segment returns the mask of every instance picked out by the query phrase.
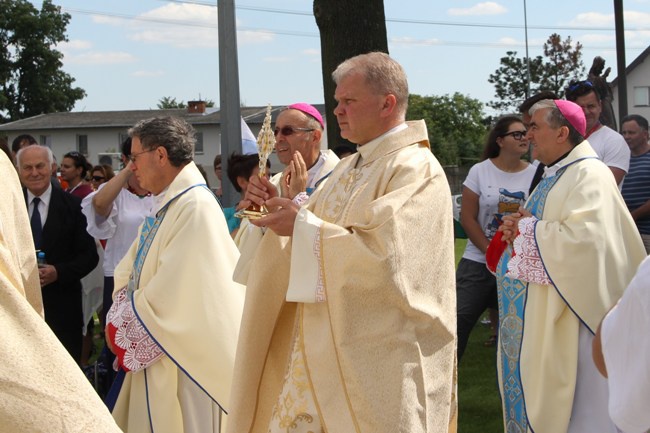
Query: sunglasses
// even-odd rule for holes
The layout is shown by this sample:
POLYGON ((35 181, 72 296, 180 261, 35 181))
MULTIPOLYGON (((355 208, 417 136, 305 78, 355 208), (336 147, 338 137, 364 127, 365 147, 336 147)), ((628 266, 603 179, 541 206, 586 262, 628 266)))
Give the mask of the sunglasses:
POLYGON ((285 126, 281 128, 276 127, 274 131, 274 135, 277 137, 280 132, 284 136, 290 136, 294 134, 295 132, 300 131, 314 131, 314 129, 312 128, 301 128, 289 126, 285 126))
POLYGON ((503 137, 510 136, 511 136, 516 140, 520 140, 526 137, 527 131, 511 131, 513 132, 509 132, 503 135, 503 137))
POLYGON ((105 177, 101 176, 92 176, 92 180, 95 181, 101 181, 105 179, 105 177))

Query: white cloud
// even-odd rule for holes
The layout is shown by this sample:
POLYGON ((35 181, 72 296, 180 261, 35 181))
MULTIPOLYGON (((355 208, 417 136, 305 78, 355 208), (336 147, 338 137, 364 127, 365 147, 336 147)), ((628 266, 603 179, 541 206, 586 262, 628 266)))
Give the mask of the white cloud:
POLYGON ((274 34, 271 32, 264 32, 245 30, 239 30, 237 33, 237 38, 238 44, 246 44, 261 43, 270 42, 274 40, 274 34))
MULTIPOLYGON (((216 7, 203 5, 184 3, 170 3, 141 14, 134 19, 105 16, 93 16, 94 23, 124 27, 130 40, 144 43, 168 45, 179 48, 218 48, 218 15, 216 7)), ((238 44, 262 43, 274 40, 274 35, 270 32, 260 32, 246 30, 238 32, 238 44)))
POLYGON ((170 3, 139 15, 137 19, 130 23, 129 27, 131 31, 130 39, 141 42, 168 45, 182 48, 199 47, 218 47, 217 14, 217 8, 193 4, 170 3))
MULTIPOLYGON (((573 26, 600 27, 609 27, 613 28, 615 24, 615 18, 614 14, 606 14, 594 12, 588 12, 579 14, 567 23, 573 26)), ((646 28, 649 21, 650 23, 650 13, 629 10, 625 10, 624 13, 625 28, 639 27, 646 28)))
POLYGON ((92 43, 89 41, 77 39, 75 40, 71 40, 66 42, 62 42, 58 44, 58 48, 59 48, 63 51, 82 50, 86 50, 92 48, 92 43))
POLYGON ((160 70, 148 71, 144 70, 140 70, 132 73, 131 76, 140 78, 144 78, 157 77, 165 75, 164 71, 160 70))
POLYGON ((319 50, 321 49, 311 48, 310 49, 306 49, 302 51, 302 55, 303 54, 311 56, 320 56, 321 51, 319 50))
POLYGON ((137 61, 136 57, 129 53, 123 52, 103 52, 90 51, 77 54, 64 53, 64 62, 67 64, 100 65, 131 63, 137 61))
POLYGON ((517 46, 523 44, 521 41, 511 37, 503 37, 498 39, 498 43, 500 44, 517 46))
POLYGON ((389 42, 397 46, 425 46, 438 45, 442 42, 436 38, 422 39, 418 39, 406 36, 404 37, 398 37, 390 38, 389 42))
POLYGON ((507 13, 507 8, 495 2, 482 2, 468 8, 452 8, 448 10, 448 14, 454 16, 471 16, 494 15, 498 15, 507 13))
POLYGON ((598 45, 596 44, 605 45, 611 42, 615 42, 615 35, 611 34, 593 33, 588 33, 579 36, 579 38, 572 38, 573 42, 577 41, 584 45, 587 44, 591 44, 598 45))

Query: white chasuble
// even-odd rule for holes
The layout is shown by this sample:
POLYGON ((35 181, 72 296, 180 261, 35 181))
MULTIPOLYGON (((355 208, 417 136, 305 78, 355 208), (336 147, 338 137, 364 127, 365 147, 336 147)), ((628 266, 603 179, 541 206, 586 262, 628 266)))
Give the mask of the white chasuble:
POLYGON ((534 230, 536 247, 551 284, 541 284, 510 278, 506 268, 512 251, 508 248, 501 259, 497 271, 499 295, 500 329, 498 365, 500 390, 503 397, 504 423, 508 431, 529 431, 539 433, 579 433, 597 431, 610 432, 613 428, 605 410, 607 397, 603 379, 598 375, 591 361, 591 339, 601 319, 621 295, 645 253, 640 237, 609 169, 599 161, 587 141, 574 148, 568 156, 558 164, 562 167, 553 173, 554 166, 547 170, 551 175, 544 179, 531 195, 526 206, 537 218, 534 230))
MULTIPOLYGON (((192 161, 175 178, 160 198, 162 206, 170 203, 146 255, 133 295, 132 306, 140 322, 166 355, 140 372, 128 372, 113 411, 114 418, 125 432, 190 433, 219 432, 219 411, 229 413, 232 409, 229 399, 240 320, 243 306, 244 288, 232 281, 231 277, 239 254, 228 232, 225 218, 214 195, 202 185, 206 182, 192 161)), ((116 293, 129 282, 140 241, 136 240, 115 271, 115 287, 116 293)))
POLYGON ((424 121, 407 123, 407 127, 360 147, 359 154, 343 160, 299 213, 292 238, 278 236, 268 230, 263 237, 250 268, 231 402, 238 408, 229 419, 228 432, 268 432, 273 416, 287 390, 287 372, 298 372, 301 361, 313 404, 323 432, 455 432, 455 310, 453 228, 450 191, 443 171, 429 149, 424 121))

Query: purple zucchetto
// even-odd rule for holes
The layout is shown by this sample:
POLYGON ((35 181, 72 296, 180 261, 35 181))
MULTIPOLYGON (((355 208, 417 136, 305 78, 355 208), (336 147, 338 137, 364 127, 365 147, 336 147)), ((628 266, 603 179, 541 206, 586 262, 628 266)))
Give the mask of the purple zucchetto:
POLYGON ((320 113, 316 108, 309 104, 305 103, 297 103, 287 106, 288 109, 294 109, 302 112, 312 117, 319 122, 322 128, 324 129, 324 124, 323 119, 320 113))
POLYGON ((584 137, 586 133, 586 120, 583 109, 580 106, 573 102, 565 100, 554 100, 555 105, 570 124, 584 137))

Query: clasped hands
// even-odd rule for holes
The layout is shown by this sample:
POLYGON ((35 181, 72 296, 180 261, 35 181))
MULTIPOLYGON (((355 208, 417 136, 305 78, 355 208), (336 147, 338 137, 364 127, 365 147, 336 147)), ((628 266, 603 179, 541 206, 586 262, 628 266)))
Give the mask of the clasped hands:
POLYGON ((533 215, 527 210, 523 207, 519 207, 518 211, 509 215, 503 216, 502 220, 502 224, 499 226, 498 231, 502 232, 502 241, 512 243, 519 233, 518 226, 519 221, 523 218, 529 217, 533 215))
POLYGON ((300 207, 289 198, 284 197, 295 197, 298 193, 306 191, 307 177, 307 167, 300 153, 295 151, 291 163, 284 169, 281 184, 283 198, 279 197, 276 187, 265 177, 251 176, 242 204, 246 208, 253 202, 259 206, 265 205, 270 214, 255 220, 250 220, 251 224, 260 227, 268 227, 280 236, 292 236, 296 217, 300 207))

